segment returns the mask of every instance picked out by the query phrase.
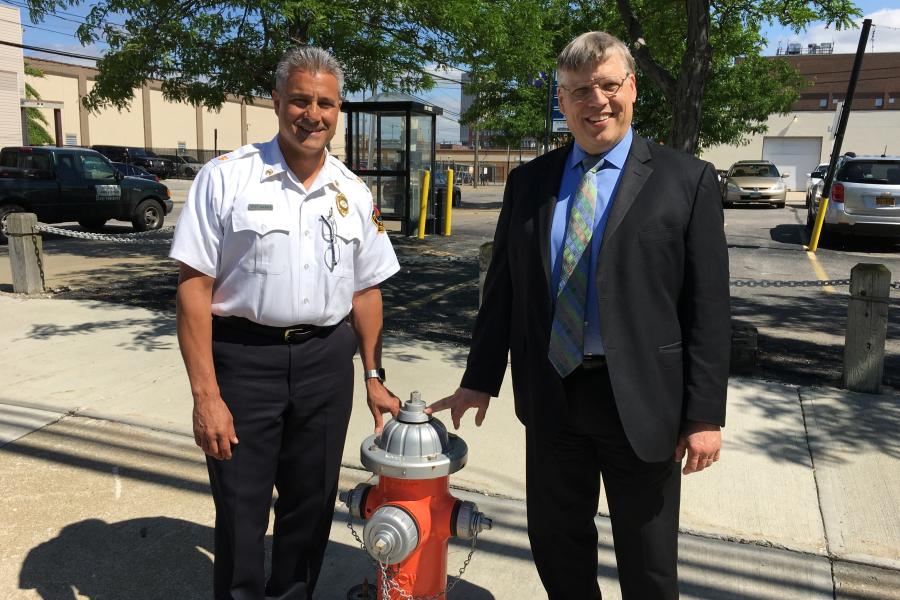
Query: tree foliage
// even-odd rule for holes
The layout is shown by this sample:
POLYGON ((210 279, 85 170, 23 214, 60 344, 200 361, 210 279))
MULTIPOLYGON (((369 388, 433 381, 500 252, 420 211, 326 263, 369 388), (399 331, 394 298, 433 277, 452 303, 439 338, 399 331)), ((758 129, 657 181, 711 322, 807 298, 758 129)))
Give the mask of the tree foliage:
MULTIPOLYGON (((29 144, 34 145, 42 145, 54 143, 54 139, 44 127, 49 124, 42 112, 37 108, 30 107, 25 109, 26 115, 26 122, 29 144)), ((25 87, 25 93, 26 99, 33 100, 41 100, 40 95, 34 87, 26 82, 25 87)), ((25 74, 31 76, 40 78, 44 77, 43 71, 26 63, 24 67, 25 74)))
POLYGON ((93 111, 110 104, 122 110, 131 102, 133 90, 151 79, 161 80, 166 99, 219 108, 229 94, 249 98, 268 95, 273 87, 274 67, 285 49, 296 44, 318 45, 332 52, 345 66, 345 92, 371 90, 376 86, 407 91, 432 88, 434 81, 424 67, 452 64, 456 38, 478 26, 474 19, 479 1, 457 0, 345 0, 338 2, 319 0, 111 0, 28 0, 32 20, 37 22, 53 11, 83 4, 92 6, 84 24, 76 32, 82 44, 105 42, 110 48, 97 65, 99 72, 94 86, 83 102, 93 111), (113 24, 124 18, 124 27, 113 24))

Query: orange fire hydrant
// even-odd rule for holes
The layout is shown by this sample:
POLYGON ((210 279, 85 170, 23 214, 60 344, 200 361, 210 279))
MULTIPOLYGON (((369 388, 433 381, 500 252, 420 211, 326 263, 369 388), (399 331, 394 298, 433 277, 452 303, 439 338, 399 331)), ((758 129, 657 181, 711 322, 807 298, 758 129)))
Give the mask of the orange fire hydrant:
MULTIPOLYGON (((369 436, 361 445, 361 460, 364 466, 379 477, 377 485, 361 483, 352 490, 340 493, 340 499, 348 506, 351 516, 365 520, 362 542, 369 553, 380 565, 375 588, 378 600, 399 600, 409 598, 441 598, 447 590, 447 567, 448 541, 451 536, 473 540, 479 532, 492 527, 492 521, 479 512, 476 503, 456 499, 449 492, 449 475, 463 468, 467 459, 467 446, 462 439, 449 433, 440 421, 425 413, 425 404, 418 392, 413 392, 410 400, 403 405, 397 417, 386 423, 381 434, 369 436)), ((351 590, 350 598, 375 597, 357 586, 351 590)))

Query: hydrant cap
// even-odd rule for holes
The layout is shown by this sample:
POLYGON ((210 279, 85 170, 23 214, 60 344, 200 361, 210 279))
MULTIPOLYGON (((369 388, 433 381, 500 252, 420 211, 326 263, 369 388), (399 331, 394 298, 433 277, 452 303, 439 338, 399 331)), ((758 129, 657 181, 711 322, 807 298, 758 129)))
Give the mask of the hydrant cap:
POLYGON ((405 402, 396 418, 387 422, 379 436, 368 436, 361 446, 361 461, 366 468, 377 474, 403 479, 428 479, 448 475, 457 471, 465 465, 467 457, 467 446, 461 438, 449 434, 441 421, 424 413, 425 403, 415 391, 410 401, 405 402))

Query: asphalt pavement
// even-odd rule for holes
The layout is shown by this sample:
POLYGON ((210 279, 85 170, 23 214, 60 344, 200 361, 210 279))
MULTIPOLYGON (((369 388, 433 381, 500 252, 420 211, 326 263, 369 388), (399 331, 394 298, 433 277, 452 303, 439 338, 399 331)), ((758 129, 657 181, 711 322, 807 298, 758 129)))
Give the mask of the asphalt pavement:
MULTIPOLYGON (((0 532, 0 598, 82 599, 209 598, 214 512, 201 453, 194 445, 190 429, 191 398, 177 346, 169 280, 158 288, 159 302, 143 303, 140 284, 148 271, 158 276, 173 267, 156 255, 128 258, 128 277, 110 277, 79 298, 78 287, 30 299, 0 292, 3 388, 0 392, 0 513, 7 516, 0 532), (98 302, 101 286, 112 294, 98 302)), ((830 387, 745 377, 731 379, 723 456, 713 469, 684 478, 681 516, 680 565, 682 599, 900 599, 900 395, 887 387, 881 395, 856 394, 830 387)), ((398 253, 411 259, 386 304, 409 314, 431 314, 429 319, 394 320, 384 341, 388 385, 401 399, 418 390, 429 403, 454 391, 467 358, 463 340, 477 301, 477 268, 470 255, 460 260, 462 246, 476 247, 490 232, 463 230, 452 243, 399 241, 398 253), (436 289, 427 279, 442 280, 447 264, 459 266, 459 282, 436 289)), ((509 376, 480 428, 468 414, 460 431, 470 450, 468 466, 450 478, 454 496, 475 501, 496 525, 480 536, 463 579, 448 596, 461 600, 539 598, 544 596, 532 564, 524 521, 524 430, 514 417, 509 376)), ((344 599, 350 586, 375 578, 374 568, 352 536, 345 508, 338 506, 317 599, 344 599)), ((359 446, 373 428, 359 385, 341 470, 341 489, 372 478, 359 461, 359 446)), ((598 509, 600 580, 605 598, 619 598, 606 505, 598 509)), ((113 249, 83 258, 82 278, 99 277, 116 263, 113 249), (97 261, 109 261, 102 270, 89 268, 97 261)), ((469 551, 467 543, 451 542, 448 573, 457 573, 469 551)))

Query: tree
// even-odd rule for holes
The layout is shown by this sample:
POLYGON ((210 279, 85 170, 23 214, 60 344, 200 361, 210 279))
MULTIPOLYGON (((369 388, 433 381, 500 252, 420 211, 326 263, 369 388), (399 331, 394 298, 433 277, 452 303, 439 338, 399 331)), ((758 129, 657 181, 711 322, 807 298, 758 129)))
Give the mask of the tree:
POLYGON ((122 110, 131 102, 133 90, 151 79, 161 80, 165 98, 215 108, 221 106, 228 94, 244 97, 267 96, 272 89, 275 65, 285 49, 296 44, 315 44, 332 52, 344 64, 347 93, 380 87, 408 91, 432 88, 433 80, 424 67, 453 64, 455 39, 463 32, 478 27, 472 17, 491 0, 346 0, 337 3, 331 0, 124 0, 29 0, 31 20, 37 23, 55 10, 81 4, 93 4, 84 24, 76 32, 82 44, 105 42, 110 48, 97 64, 98 72, 94 87, 82 101, 93 111, 110 104, 122 110), (123 26, 115 25, 112 18, 125 20, 123 26))
MULTIPOLYGON (((610 24, 629 41, 644 82, 650 83, 671 111, 666 139, 669 146, 694 154, 701 145, 701 132, 705 131, 711 143, 734 143, 749 133, 756 133, 765 129, 764 121, 770 112, 785 112, 796 97, 801 81, 789 66, 774 60, 760 61, 763 42, 760 32, 763 23, 779 23, 799 31, 812 22, 822 20, 839 29, 854 25, 852 19, 861 14, 850 0, 763 0, 755 3, 742 0, 685 0, 683 4, 657 0, 616 0, 621 24, 610 24), (760 103, 758 107, 749 106, 754 102, 760 103)), ((645 112, 642 116, 649 122, 657 122, 645 112)), ((640 102, 643 109, 646 99, 642 94, 640 102)))
MULTIPOLYGON (((38 108, 29 107, 25 109, 26 115, 26 123, 28 138, 28 142, 32 145, 42 145, 54 143, 54 139, 48 132, 45 127, 48 123, 45 117, 38 108)), ((35 88, 26 82, 25 87, 25 91, 26 99, 33 100, 40 100, 41 98, 39 94, 35 88)), ((41 78, 45 76, 41 70, 26 63, 24 67, 25 74, 31 76, 41 78)))

